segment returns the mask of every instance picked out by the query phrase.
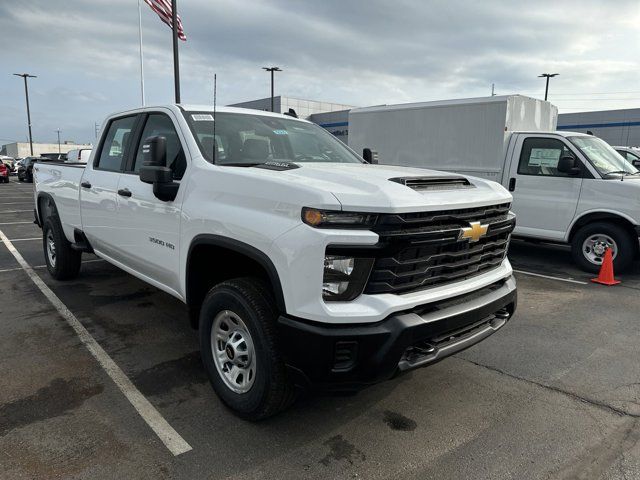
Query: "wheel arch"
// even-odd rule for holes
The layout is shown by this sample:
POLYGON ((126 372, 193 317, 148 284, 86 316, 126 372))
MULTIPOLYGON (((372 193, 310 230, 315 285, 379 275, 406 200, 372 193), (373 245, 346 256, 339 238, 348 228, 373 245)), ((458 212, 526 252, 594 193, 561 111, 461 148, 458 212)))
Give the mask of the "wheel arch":
POLYGON ((57 210, 55 202, 53 196, 48 193, 44 192, 38 193, 36 204, 35 219, 38 225, 42 228, 47 217, 56 212, 57 210), (47 203, 45 206, 45 200, 47 203))
POLYGON ((636 231, 635 226, 631 218, 621 213, 604 210, 600 210, 596 211, 591 211, 583 213, 580 217, 576 218, 571 226, 570 225, 567 241, 570 243, 579 229, 588 224, 596 222, 608 222, 616 224, 624 228, 632 236, 634 236, 636 231))
POLYGON ((228 279, 241 276, 254 275, 262 278, 270 284, 278 309, 285 311, 285 303, 283 291, 279 275, 275 266, 269 257, 262 251, 241 241, 213 234, 200 234, 193 238, 189 246, 186 263, 185 282, 185 292, 186 302, 189 308, 190 323, 194 328, 198 328, 200 306, 209 289, 214 285, 228 279), (212 264, 216 266, 215 270, 209 271, 205 269, 212 264))

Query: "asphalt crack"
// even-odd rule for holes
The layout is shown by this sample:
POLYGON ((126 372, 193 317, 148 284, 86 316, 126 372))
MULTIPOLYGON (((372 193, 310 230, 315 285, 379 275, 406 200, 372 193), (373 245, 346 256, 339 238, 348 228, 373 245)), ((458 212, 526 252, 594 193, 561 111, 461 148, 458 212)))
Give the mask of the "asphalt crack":
POLYGON ((522 377, 509 373, 499 368, 486 365, 470 360, 456 356, 460 360, 508 377, 517 380, 522 381, 535 386, 564 395, 576 401, 582 402, 620 416, 632 418, 640 418, 640 414, 634 414, 600 401, 581 396, 573 392, 522 377))

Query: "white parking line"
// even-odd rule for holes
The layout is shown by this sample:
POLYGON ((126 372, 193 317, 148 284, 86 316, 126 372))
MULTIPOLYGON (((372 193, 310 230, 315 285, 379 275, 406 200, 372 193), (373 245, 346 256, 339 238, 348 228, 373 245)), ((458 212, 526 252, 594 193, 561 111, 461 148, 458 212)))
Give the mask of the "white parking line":
MULTIPOLYGON (((2 269, 1 268, 0 273, 10 272, 23 270, 22 269, 22 267, 19 267, 15 268, 2 269)), ((105 262, 105 260, 101 259, 95 259, 91 260, 82 261, 81 264, 90 263, 101 262, 105 262)), ((39 265, 31 267, 34 269, 39 269, 46 268, 47 266, 43 264, 44 265, 39 265)))
POLYGON ((31 204, 34 202, 32 201, 26 201, 22 202, 0 202, 0 205, 9 205, 26 204, 31 204))
POLYGON ((29 238, 24 238, 12 239, 8 239, 12 242, 16 242, 29 241, 41 240, 43 238, 41 237, 33 237, 29 238))
POLYGON ((190 451, 192 447, 182 438, 155 408, 142 394, 120 368, 96 341, 75 316, 44 282, 33 269, 24 259, 4 233, 0 229, 0 238, 29 277, 61 315, 74 330, 82 342, 129 401, 143 419, 156 434, 174 456, 190 451))
POLYGON ((27 210, 22 210, 4 211, 0 211, 0 214, 20 213, 27 212, 33 212, 33 210, 31 209, 27 210))
POLYGON ((571 283, 578 284, 588 285, 590 283, 587 282, 570 279, 546 275, 515 269, 512 270, 515 272, 520 273, 526 275, 544 278, 560 281, 571 283))
POLYGON ((17 222, 4 222, 0 223, 0 226, 8 225, 27 224, 33 224, 35 225, 33 221, 19 221, 17 222))

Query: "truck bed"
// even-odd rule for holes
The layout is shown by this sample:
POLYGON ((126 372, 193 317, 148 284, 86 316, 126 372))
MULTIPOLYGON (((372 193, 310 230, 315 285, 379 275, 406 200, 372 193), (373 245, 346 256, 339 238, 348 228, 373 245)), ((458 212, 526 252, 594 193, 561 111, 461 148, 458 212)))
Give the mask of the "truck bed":
POLYGON ((45 193, 53 197, 66 237, 71 240, 75 237, 73 233, 75 228, 82 229, 79 200, 80 184, 86 165, 81 163, 66 163, 59 161, 45 161, 34 164, 34 181, 36 202, 40 193, 45 193))

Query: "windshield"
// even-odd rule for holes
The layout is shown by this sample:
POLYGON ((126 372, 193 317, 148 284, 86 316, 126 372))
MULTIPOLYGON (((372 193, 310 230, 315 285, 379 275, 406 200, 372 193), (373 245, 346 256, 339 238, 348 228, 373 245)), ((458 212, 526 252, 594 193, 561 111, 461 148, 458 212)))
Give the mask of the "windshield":
POLYGON ((363 163, 360 159, 331 134, 315 124, 275 117, 251 114, 227 113, 216 113, 215 130, 215 142, 213 114, 209 112, 186 112, 185 116, 196 139, 203 156, 213 163, 224 165, 251 165, 274 161, 351 163, 363 163))
POLYGON ((591 136, 573 136, 568 139, 586 156, 601 175, 605 176, 612 173, 627 174, 634 174, 639 171, 618 153, 608 144, 599 138, 591 136))

